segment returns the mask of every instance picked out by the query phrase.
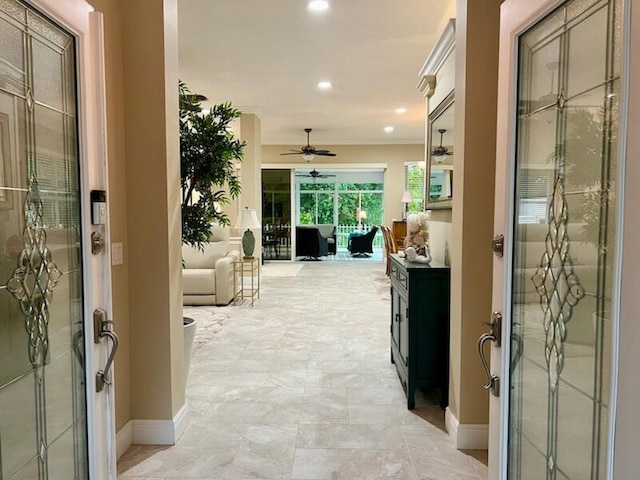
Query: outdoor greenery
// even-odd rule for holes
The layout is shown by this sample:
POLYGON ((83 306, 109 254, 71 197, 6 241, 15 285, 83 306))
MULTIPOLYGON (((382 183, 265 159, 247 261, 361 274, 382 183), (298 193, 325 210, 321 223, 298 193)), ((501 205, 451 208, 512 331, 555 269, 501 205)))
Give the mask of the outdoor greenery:
POLYGON ((409 191, 411 194, 413 201, 408 204, 408 213, 417 212, 422 212, 424 209, 423 202, 425 187, 425 171, 423 167, 417 163, 412 165, 407 165, 405 169, 405 189, 409 191))
POLYGON ((245 143, 235 139, 229 127, 230 123, 241 115, 240 111, 232 107, 229 102, 213 106, 209 111, 201 111, 200 101, 188 88, 184 83, 179 82, 179 107, 180 135, 182 239, 183 243, 201 248, 210 235, 211 223, 216 222, 225 225, 229 225, 229 219, 219 206, 227 204, 241 192, 241 184, 237 175, 235 163, 242 160, 245 143))
POLYGON ((336 223, 340 225, 353 225, 358 224, 358 209, 365 211, 367 215, 365 223, 370 225, 374 224, 379 225, 383 222, 383 185, 375 183, 340 183, 336 184, 330 183, 320 183, 316 184, 300 184, 300 223, 304 224, 323 223, 336 223), (337 200, 338 219, 334 219, 334 204, 337 200))

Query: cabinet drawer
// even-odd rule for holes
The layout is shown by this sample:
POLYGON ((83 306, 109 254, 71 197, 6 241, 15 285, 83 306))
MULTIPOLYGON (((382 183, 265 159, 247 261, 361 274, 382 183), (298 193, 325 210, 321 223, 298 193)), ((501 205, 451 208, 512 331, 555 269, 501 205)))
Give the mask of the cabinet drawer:
POLYGON ((403 270, 399 270, 398 269, 396 278, 401 287, 406 291, 408 288, 408 279, 407 272, 403 270))

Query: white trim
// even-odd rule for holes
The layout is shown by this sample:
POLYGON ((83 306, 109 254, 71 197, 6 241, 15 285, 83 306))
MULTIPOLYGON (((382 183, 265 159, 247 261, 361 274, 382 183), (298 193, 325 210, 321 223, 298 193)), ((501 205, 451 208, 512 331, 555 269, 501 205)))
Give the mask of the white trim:
POLYGON ((133 430, 132 421, 129 421, 117 432, 116 437, 116 456, 118 460, 128 449, 133 443, 133 430))
POLYGON ((426 76, 434 75, 442 66, 455 47, 455 19, 450 19, 442 33, 440 35, 418 75, 421 79, 426 76))
POLYGON ((480 449, 485 450, 488 448, 489 428, 489 424, 460 424, 458 420, 447 406, 445 414, 445 428, 457 449, 463 450, 470 449, 480 449))
POLYGON ((188 405, 185 403, 172 420, 133 420, 128 423, 132 423, 132 443, 142 445, 175 445, 186 428, 188 421, 188 405))

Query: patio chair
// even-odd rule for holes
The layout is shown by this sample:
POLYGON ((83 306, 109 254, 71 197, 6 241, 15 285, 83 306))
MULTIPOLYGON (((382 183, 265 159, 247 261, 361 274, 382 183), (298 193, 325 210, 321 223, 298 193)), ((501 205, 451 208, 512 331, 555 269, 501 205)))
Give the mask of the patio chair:
POLYGON ((374 225, 365 235, 357 236, 352 238, 349 246, 349 250, 352 256, 363 256, 367 257, 373 254, 373 241, 378 229, 378 227, 374 225))

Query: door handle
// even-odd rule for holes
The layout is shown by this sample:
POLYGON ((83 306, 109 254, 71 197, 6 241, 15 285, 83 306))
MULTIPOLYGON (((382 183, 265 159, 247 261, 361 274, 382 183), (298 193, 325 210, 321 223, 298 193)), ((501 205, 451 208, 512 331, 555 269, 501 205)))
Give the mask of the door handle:
POLYGON ((488 341, 496 341, 497 339, 495 335, 491 333, 484 333, 478 340, 477 347, 480 358, 488 379, 488 383, 482 387, 486 390, 490 390, 494 396, 499 396, 499 391, 500 385, 499 376, 491 374, 489 366, 484 353, 484 344, 488 341))
POLYGON ((99 370, 96 374, 96 392, 100 392, 104 389, 105 385, 112 385, 112 380, 110 374, 114 359, 119 346, 119 339, 113 328, 113 321, 106 318, 106 312, 102 309, 96 309, 94 312, 94 343, 100 343, 104 337, 110 339, 112 344, 104 369, 99 370))
POLYGON ((490 332, 480 336, 477 343, 477 350, 488 379, 488 383, 482 387, 490 391, 495 396, 499 396, 500 384, 499 376, 491 374, 487 360, 484 353, 484 345, 487 341, 491 341, 495 342, 497 346, 501 346, 502 314, 497 311, 492 313, 491 321, 485 324, 490 327, 490 332))

